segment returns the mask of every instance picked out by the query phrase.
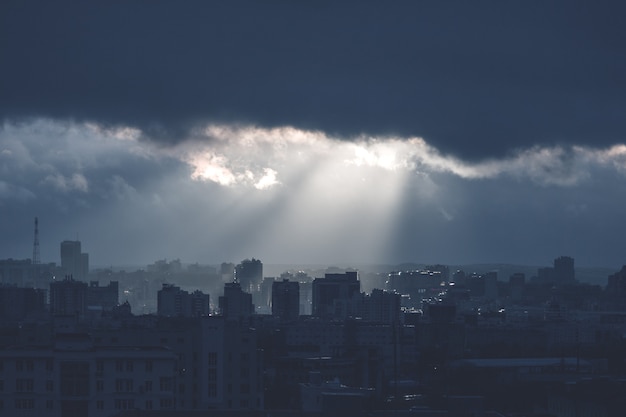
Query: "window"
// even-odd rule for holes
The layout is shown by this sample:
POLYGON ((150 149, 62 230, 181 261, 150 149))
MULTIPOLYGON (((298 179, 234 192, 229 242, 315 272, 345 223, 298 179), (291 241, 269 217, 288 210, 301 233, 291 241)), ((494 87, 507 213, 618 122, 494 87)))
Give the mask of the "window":
POLYGON ((241 384, 240 387, 240 393, 243 394, 249 394, 250 392, 250 385, 248 384, 241 384))
POLYGON ((46 409, 51 410, 54 408, 54 401, 52 400, 46 400, 46 409))
POLYGON ((209 368, 208 371, 208 381, 211 382, 216 382, 217 380, 217 369, 213 368, 209 368))
POLYGON ((153 381, 147 380, 144 385, 146 393, 147 392, 152 392, 152 382, 153 381))
POLYGON ((102 400, 97 400, 96 403, 96 408, 99 410, 103 410, 104 408, 104 401, 102 400))
POLYGON ((4 381, 2 380, 0 380, 0 392, 4 391, 4 381))
POLYGON ((131 372, 133 371, 133 364, 132 360, 128 360, 127 362, 126 360, 126 371, 131 372))
POLYGON ((208 355, 208 366, 211 367, 216 367, 217 365, 217 352, 209 352, 208 355))
POLYGON ((35 407, 34 399, 15 399, 15 408, 18 409, 34 409, 35 407))
POLYGON ((153 409, 152 400, 146 400, 145 403, 145 409, 147 410, 151 410, 153 409))
POLYGON ((17 359, 15 362, 15 367, 16 371, 23 371, 24 369, 24 361, 20 359, 17 359))
POLYGON ((173 389, 173 387, 172 378, 165 377, 161 377, 160 380, 160 391, 172 391, 173 389))
POLYGON ((161 398, 163 399, 160 399, 160 408, 163 409, 167 409, 172 408, 173 404, 173 403, 172 399, 165 398, 161 398))
POLYGON ((50 392, 53 391, 54 391, 54 384, 52 380, 47 380, 46 383, 46 391, 50 392))
POLYGON ((208 386, 208 397, 213 398, 217 397, 217 387, 215 383, 209 383, 208 386))
POLYGON ((240 376, 243 378, 248 378, 249 376, 249 368, 245 367, 240 369, 240 376))
POLYGON ((116 383, 115 388, 116 392, 132 392, 133 390, 133 380, 131 379, 126 378, 124 379, 116 379, 116 383))
POLYGON ((98 374, 102 374, 104 369, 104 362, 103 360, 100 360, 96 361, 96 371, 98 374))
POLYGON ((179 390, 178 390, 181 394, 185 392, 185 385, 181 383, 180 385, 179 383, 179 390))
POLYGON ((25 361, 25 367, 26 371, 31 372, 34 370, 34 361, 30 359, 25 361))
POLYGON ((34 384, 33 379, 23 379, 20 378, 16 379, 16 392, 33 392, 33 390, 34 384))
POLYGON ((53 359, 47 359, 46 362, 46 371, 48 372, 52 372, 54 369, 54 364, 53 359))
POLYGON ((123 361, 121 360, 116 360, 116 371, 118 372, 122 372, 123 370, 123 361))
POLYGON ((96 389, 98 392, 102 392, 104 389, 104 384, 103 380, 97 380, 96 383, 96 389))
POLYGON ((152 360, 146 360, 145 365, 145 371, 148 372, 152 372, 153 368, 153 364, 152 360))
POLYGON ((134 400, 132 399, 115 399, 115 409, 119 410, 123 410, 134 409, 134 400))

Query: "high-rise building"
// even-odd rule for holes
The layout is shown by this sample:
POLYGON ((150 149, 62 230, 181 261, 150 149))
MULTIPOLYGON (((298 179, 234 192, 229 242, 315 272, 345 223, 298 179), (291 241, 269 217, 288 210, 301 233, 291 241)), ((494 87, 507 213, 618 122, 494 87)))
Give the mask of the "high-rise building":
POLYGON ((370 295, 362 294, 357 310, 358 315, 365 321, 372 322, 392 324, 400 322, 401 306, 401 294, 394 292, 390 292, 379 289, 373 289, 370 295))
POLYGON ((238 283, 226 283, 224 287, 224 295, 219 298, 219 307, 223 316, 230 319, 238 319, 250 317, 255 312, 251 294, 243 291, 241 285, 238 283))
POLYGON ((312 314, 316 316, 329 318, 337 316, 337 312, 341 317, 340 311, 346 311, 345 304, 349 302, 353 296, 360 294, 360 284, 357 271, 349 271, 344 274, 340 273, 329 273, 325 274, 325 278, 316 278, 312 284, 312 314))
POLYGON ((70 276, 63 280, 50 283, 50 310, 53 315, 76 315, 82 318, 86 312, 87 302, 87 283, 73 280, 70 276))
POLYGON ((170 284, 164 283, 161 290, 157 292, 157 313, 159 316, 180 317, 195 317, 204 316, 209 314, 209 295, 205 294, 198 290, 190 294, 179 287, 170 284))
POLYGON ((260 260, 254 258, 250 259, 246 259, 236 266, 235 271, 235 279, 240 284, 242 289, 249 292, 256 291, 258 286, 261 282, 263 277, 263 265, 260 260))
POLYGON ((0 319, 7 320, 21 320, 28 317, 37 317, 43 314, 45 310, 46 293, 43 289, 27 288, 22 288, 10 285, 0 285, 0 319))
POLYGON ((575 276, 574 259, 570 257, 566 256, 561 256, 554 260, 554 279, 556 284, 571 284, 575 283, 575 276))
POLYGON ((274 281, 272 284, 272 315, 277 317, 285 321, 290 321, 297 320, 299 316, 300 305, 299 304, 299 283, 296 281, 290 281, 286 278, 281 281, 274 281))
POLYGON ((72 276, 72 278, 81 280, 87 278, 89 267, 89 257, 87 253, 82 253, 81 248, 81 241, 70 241, 66 240, 66 241, 61 242, 60 248, 61 256, 61 266, 66 275, 72 276))
POLYGON ((230 282, 234 280, 235 276, 235 265, 232 263, 227 263, 225 262, 220 265, 220 274, 223 282, 230 282))
POLYGON ((103 309, 101 310, 112 311, 119 303, 119 281, 110 281, 109 285, 105 286, 100 286, 98 281, 91 281, 87 290, 87 306, 92 307, 98 307, 103 309))
POLYGON ((510 296, 513 301, 518 301, 522 300, 524 292, 525 284, 525 273, 515 273, 510 276, 509 280, 510 296))

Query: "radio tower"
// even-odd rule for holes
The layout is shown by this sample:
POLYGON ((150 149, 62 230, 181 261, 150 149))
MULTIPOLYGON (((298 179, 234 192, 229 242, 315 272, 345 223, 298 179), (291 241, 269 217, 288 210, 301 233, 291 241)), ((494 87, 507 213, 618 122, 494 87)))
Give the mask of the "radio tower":
POLYGON ((38 223, 38 219, 39 218, 35 217, 34 222, 34 237, 33 248, 32 263, 35 264, 40 264, 40 253, 39 240, 38 223))

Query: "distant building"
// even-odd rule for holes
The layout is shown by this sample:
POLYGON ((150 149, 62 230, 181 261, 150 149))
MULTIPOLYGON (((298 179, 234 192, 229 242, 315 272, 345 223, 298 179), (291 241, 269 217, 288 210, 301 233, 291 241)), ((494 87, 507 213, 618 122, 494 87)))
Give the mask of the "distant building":
POLYGON ((119 304, 119 285, 118 281, 110 281, 109 285, 105 286, 100 286, 98 281, 91 281, 87 290, 87 306, 92 307, 99 307, 105 311, 110 311, 119 304))
POLYGON ((538 278, 541 283, 559 285, 557 286, 576 284, 575 275, 574 259, 567 256, 561 256, 553 260, 553 267, 546 267, 538 269, 538 278))
POLYGON ((21 320, 30 317, 36 317, 41 316, 45 311, 46 297, 46 293, 43 289, 26 288, 22 288, 14 286, 0 285, 0 319, 12 321, 21 320))
POLYGON ((493 300, 498 297, 498 291, 497 286, 498 276, 497 271, 491 271, 483 274, 485 292, 484 294, 485 298, 493 300))
POLYGON ((609 276, 606 288, 607 297, 611 307, 617 310, 626 310, 626 264, 621 269, 621 270, 609 276))
POLYGON ((328 318, 345 316, 345 305, 355 296, 360 295, 360 284, 357 271, 349 271, 344 274, 338 273, 329 273, 325 274, 325 278, 316 278, 312 284, 313 299, 312 312, 314 316, 324 317, 328 318))
POLYGON ((554 283, 554 268, 552 267, 544 267, 538 269, 537 277, 540 283, 545 284, 554 283))
POLYGON ((509 281, 510 296, 513 301, 521 301, 523 297, 525 285, 525 273, 515 273, 510 276, 509 281))
POLYGON ((446 273, 446 268, 438 268, 441 270, 431 270, 427 269, 423 270, 395 271, 388 274, 386 285, 387 291, 394 291, 407 296, 405 300, 405 306, 415 308, 419 308, 423 299, 435 297, 442 291, 442 287, 447 281, 446 273))
POLYGON ((87 253, 82 253, 81 248, 81 241, 64 241, 60 243, 61 261, 61 266, 67 276, 69 275, 78 280, 82 280, 87 278, 89 270, 89 257, 87 253))
POLYGON ((358 316, 364 320, 369 322, 384 323, 391 324, 400 322, 401 306, 401 295, 398 293, 385 291, 380 289, 373 289, 370 295, 363 294, 359 308, 359 312, 358 316))
POLYGON ((20 260, 14 259, 5 259, 0 261, 0 284, 24 287, 38 288, 47 290, 52 277, 59 272, 55 263, 41 264, 35 264, 29 259, 20 260))
POLYGON ((296 281, 290 281, 286 278, 281 281, 274 281, 272 284, 272 315, 278 317, 282 320, 287 321, 297 320, 299 316, 300 306, 299 283, 296 281))
POLYGON ((259 287, 259 291, 253 293, 253 301, 258 312, 270 313, 271 311, 272 300, 273 290, 273 285, 275 281, 275 277, 264 277, 259 287))
POLYGON ((223 282, 230 282, 234 280, 235 276, 235 265, 232 263, 227 263, 225 262, 220 265, 220 274, 223 282))
POLYGON ((235 271, 235 278, 243 290, 249 292, 256 291, 263 278, 263 265, 260 260, 253 258, 251 259, 246 259, 236 266, 235 271))
POLYGON ((570 257, 566 256, 562 256, 555 259, 554 262, 554 279, 556 284, 564 285, 565 284, 575 284, 575 276, 574 259, 570 257))
POLYGON ((163 284, 162 289, 157 292, 157 313, 159 316, 178 317, 194 317, 205 316, 209 314, 209 310, 210 302, 209 295, 197 290, 190 294, 186 291, 182 290, 178 287, 171 284, 163 284))
POLYGON ((224 295, 219 298, 219 307, 223 316, 230 319, 237 319, 248 318, 255 312, 251 294, 244 291, 239 283, 226 283, 224 287, 224 295))
POLYGON ((75 280, 71 277, 67 277, 63 280, 59 281, 55 281, 50 284, 50 310, 52 315, 75 315, 82 318, 86 313, 87 301, 87 283, 75 280))
POLYGON ((180 273, 182 270, 182 264, 180 260, 176 259, 169 262, 165 259, 161 260, 156 260, 153 264, 149 264, 147 267, 148 272, 155 273, 163 274, 176 273, 180 273))
POLYGON ((194 317, 208 316, 210 313, 210 295, 206 294, 199 290, 196 290, 189 294, 189 298, 191 307, 191 316, 194 317))

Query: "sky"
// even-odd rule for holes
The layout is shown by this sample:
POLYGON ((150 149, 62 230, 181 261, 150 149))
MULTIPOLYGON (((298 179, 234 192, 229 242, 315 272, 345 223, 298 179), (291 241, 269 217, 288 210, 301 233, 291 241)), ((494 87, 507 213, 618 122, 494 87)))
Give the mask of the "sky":
POLYGON ((618 1, 400 1, 184 1, 93 2, 8 0, 0 2, 0 259, 33 257, 34 218, 38 216, 41 261, 60 263, 60 241, 80 239, 92 265, 144 265, 159 259, 180 259, 185 263, 217 264, 255 257, 266 263, 313 264, 437 263, 452 264, 493 262, 549 266, 558 255, 573 256, 577 265, 619 267, 626 262, 623 246, 626 226, 626 26, 622 21, 626 7, 618 1))

